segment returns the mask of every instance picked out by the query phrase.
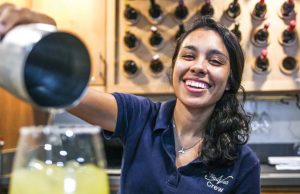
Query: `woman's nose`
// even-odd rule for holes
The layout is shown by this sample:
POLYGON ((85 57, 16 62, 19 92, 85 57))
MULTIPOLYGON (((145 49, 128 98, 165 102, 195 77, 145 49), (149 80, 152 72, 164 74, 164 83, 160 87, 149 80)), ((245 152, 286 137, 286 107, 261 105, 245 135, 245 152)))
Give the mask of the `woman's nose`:
POLYGON ((200 73, 203 74, 207 74, 207 67, 208 63, 207 65, 207 60, 198 60, 196 63, 191 66, 191 68, 190 68, 193 73, 198 73, 196 74, 200 73))

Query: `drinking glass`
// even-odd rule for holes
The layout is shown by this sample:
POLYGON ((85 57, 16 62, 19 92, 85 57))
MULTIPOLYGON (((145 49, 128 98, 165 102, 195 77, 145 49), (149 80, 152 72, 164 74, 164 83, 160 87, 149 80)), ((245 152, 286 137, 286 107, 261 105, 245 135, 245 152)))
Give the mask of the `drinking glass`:
POLYGON ((261 126, 260 117, 259 115, 257 106, 258 106, 256 101, 253 101, 253 111, 251 123, 250 123, 252 131, 254 132, 258 132, 261 126))
POLYGON ((271 122, 271 117, 269 115, 266 111, 263 111, 260 116, 261 128, 262 132, 267 133, 271 132, 270 131, 271 124, 272 120, 271 122))
POLYGON ((21 128, 12 174, 10 185, 10 194, 109 194, 109 184, 108 177, 105 171, 106 160, 104 155, 103 146, 100 136, 100 128, 93 126, 39 126, 25 127, 21 128))

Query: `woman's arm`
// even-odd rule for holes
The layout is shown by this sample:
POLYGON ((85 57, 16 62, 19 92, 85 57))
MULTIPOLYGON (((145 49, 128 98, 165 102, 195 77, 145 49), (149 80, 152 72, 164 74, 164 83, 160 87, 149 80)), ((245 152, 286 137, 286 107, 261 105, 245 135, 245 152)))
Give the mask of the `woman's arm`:
POLYGON ((86 94, 84 96, 79 104, 75 107, 70 109, 69 112, 78 117, 92 124, 101 126, 103 128, 109 131, 114 132, 116 126, 117 116, 117 103, 113 95, 106 93, 100 92, 92 89, 88 89, 86 94))
MULTIPOLYGON (((88 89, 86 93, 81 100, 81 101, 77 106, 70 109, 69 112, 88 122, 92 124, 98 125, 107 130, 114 132, 116 124, 117 118, 117 104, 115 98, 110 94, 100 92, 90 89, 88 89)), ((56 25, 55 21, 50 17, 44 14, 34 12, 29 9, 25 8, 19 8, 12 4, 6 3, 0 5, 0 37, 6 34, 10 29, 19 24, 38 23, 44 23, 49 24, 56 25)))

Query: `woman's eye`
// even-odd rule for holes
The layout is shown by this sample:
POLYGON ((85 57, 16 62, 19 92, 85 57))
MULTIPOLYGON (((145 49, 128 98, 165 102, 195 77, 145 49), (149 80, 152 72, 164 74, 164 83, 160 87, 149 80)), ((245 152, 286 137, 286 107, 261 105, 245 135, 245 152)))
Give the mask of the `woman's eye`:
POLYGON ((186 60, 191 60, 195 59, 194 55, 188 54, 184 54, 186 55, 182 55, 182 58, 186 60))
POLYGON ((213 59, 209 60, 210 63, 214 65, 220 65, 224 64, 220 61, 215 59, 213 59))

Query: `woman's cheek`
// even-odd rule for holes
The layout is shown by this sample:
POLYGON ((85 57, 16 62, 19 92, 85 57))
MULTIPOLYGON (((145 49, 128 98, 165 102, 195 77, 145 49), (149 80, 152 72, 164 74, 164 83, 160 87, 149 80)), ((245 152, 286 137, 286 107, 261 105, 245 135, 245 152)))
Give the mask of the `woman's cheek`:
POLYGON ((189 67, 189 63, 185 61, 177 61, 175 64, 175 69, 177 72, 181 72, 187 70, 189 67))

